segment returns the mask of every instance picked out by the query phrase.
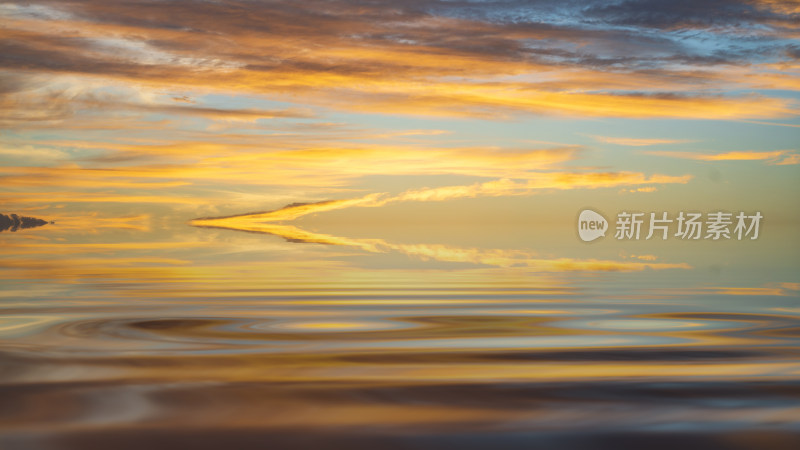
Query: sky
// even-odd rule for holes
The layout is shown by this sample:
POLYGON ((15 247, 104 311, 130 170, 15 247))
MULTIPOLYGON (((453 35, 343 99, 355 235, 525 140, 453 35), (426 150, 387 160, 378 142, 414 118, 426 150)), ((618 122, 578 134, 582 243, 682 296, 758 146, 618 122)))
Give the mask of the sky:
POLYGON ((83 226, 145 227, 164 222, 183 224, 195 218, 277 210, 289 204, 323 202, 302 215, 283 218, 319 231, 342 222, 372 230, 402 224, 537 222, 557 227, 572 221, 581 207, 594 206, 612 215, 618 211, 761 211, 770 223, 800 223, 800 76, 800 2, 767 0, 481 1, 135 1, 33 1, 0 3, 0 209, 83 226))
POLYGON ((201 446, 240 448, 234 442, 357 444, 495 443, 566 442, 565 448, 615 442, 742 442, 797 445, 800 303, 800 0, 281 0, 0 0, 0 358, 0 448, 156 448, 188 436, 201 446), (673 219, 667 234, 638 239, 616 239, 621 213, 673 219), (583 241, 579 219, 587 211, 610 222, 604 235, 583 241), (707 218, 702 239, 678 237, 681 214, 707 218), (710 238, 713 213, 731 214, 730 238, 710 238), (737 215, 761 218, 758 235, 734 231, 737 215))

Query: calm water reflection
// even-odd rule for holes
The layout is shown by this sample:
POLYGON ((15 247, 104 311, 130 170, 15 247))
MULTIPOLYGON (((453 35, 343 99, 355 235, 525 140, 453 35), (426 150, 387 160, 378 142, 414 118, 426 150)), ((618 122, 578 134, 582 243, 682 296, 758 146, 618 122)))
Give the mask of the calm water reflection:
POLYGON ((263 447, 382 448, 438 447, 461 448, 671 448, 677 445, 735 448, 800 448, 800 304, 796 237, 776 228, 755 243, 681 243, 631 248, 612 242, 589 246, 576 242, 571 230, 540 234, 552 237, 538 247, 469 246, 469 232, 462 245, 436 242, 424 235, 384 239, 343 236, 291 227, 240 230, 191 227, 181 223, 150 229, 74 230, 52 225, 2 235, 0 313, 0 443, 3 448, 224 448, 263 447))

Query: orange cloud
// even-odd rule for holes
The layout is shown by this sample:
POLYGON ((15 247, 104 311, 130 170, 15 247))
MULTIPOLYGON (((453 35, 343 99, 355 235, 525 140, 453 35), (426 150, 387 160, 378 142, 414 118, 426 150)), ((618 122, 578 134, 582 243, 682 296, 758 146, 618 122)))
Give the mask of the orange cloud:
POLYGON ((531 174, 528 180, 516 180, 503 179, 469 185, 462 185, 409 190, 394 196, 384 193, 374 193, 356 198, 309 203, 292 204, 277 210, 215 219, 219 224, 219 220, 238 221, 244 218, 251 222, 273 222, 293 220, 299 217, 309 214, 353 207, 380 207, 391 203, 413 201, 441 201, 459 198, 469 198, 489 196, 527 195, 541 189, 577 189, 613 187, 623 185, 686 183, 692 178, 690 175, 672 176, 656 174, 648 177, 641 173, 628 172, 588 173, 545 172, 531 174))
POLYGON ((28 205, 34 203, 52 203, 56 202, 75 203, 146 203, 179 205, 183 204, 200 205, 207 205, 207 199, 186 196, 184 197, 172 195, 139 195, 104 193, 59 191, 61 192, 36 192, 4 193, 0 194, 0 204, 17 205, 17 204, 28 205))
POLYGON ((783 123, 767 122, 763 121, 747 120, 741 120, 741 122, 747 123, 751 123, 763 125, 776 126, 795 128, 800 128, 800 124, 791 124, 783 123))
POLYGON ((647 193, 654 192, 658 190, 658 188, 653 186, 645 186, 647 187, 631 188, 625 188, 620 190, 619 193, 647 193))
POLYGON ((775 151, 734 151, 714 154, 706 153, 682 152, 656 151, 647 151, 646 154, 669 157, 702 161, 764 161, 772 165, 788 165, 800 163, 800 155, 792 150, 779 150, 775 151))
POLYGON ((800 14, 800 2, 796 0, 751 0, 752 3, 760 7, 769 9, 782 14, 800 14))
MULTIPOLYGON (((493 147, 462 147, 450 148, 414 145, 369 145, 361 143, 322 146, 314 143, 303 145, 304 140, 283 139, 270 144, 248 141, 216 142, 211 138, 209 141, 177 141, 165 143, 117 144, 82 142, 48 142, 48 145, 68 145, 90 149, 100 149, 112 146, 121 157, 128 156, 134 159, 169 158, 170 164, 145 164, 110 167, 101 170, 73 165, 60 165, 56 167, 2 167, 0 171, 14 177, 7 180, 6 184, 13 186, 61 185, 107 187, 163 187, 175 187, 196 181, 237 179, 242 183, 284 185, 308 184, 311 178, 316 184, 324 180, 330 185, 339 185, 353 178, 379 173, 385 175, 453 174, 483 177, 511 176, 523 177, 532 170, 541 170, 573 159, 581 149, 575 145, 552 148, 512 149, 493 147)), ((106 162, 101 156, 99 162, 106 162)))
POLYGON ((800 154, 796 153, 791 153, 793 154, 787 154, 785 158, 780 161, 773 163, 775 165, 793 165, 800 164, 800 154))

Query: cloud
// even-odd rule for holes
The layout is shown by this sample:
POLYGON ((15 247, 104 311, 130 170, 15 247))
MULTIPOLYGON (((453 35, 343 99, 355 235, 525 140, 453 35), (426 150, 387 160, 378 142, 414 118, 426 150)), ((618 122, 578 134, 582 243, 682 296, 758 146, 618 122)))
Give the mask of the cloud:
POLYGON ((631 193, 649 193, 654 192, 658 190, 658 188, 654 186, 644 186, 646 187, 630 188, 624 188, 619 191, 620 194, 631 193))
POLYGON ((0 92, 0 126, 26 127, 29 123, 45 122, 46 126, 52 126, 54 122, 70 126, 77 126, 94 117, 108 120, 123 115, 131 118, 130 123, 149 115, 163 115, 178 119, 185 117, 197 117, 215 121, 236 121, 253 122, 260 119, 309 119, 317 117, 313 110, 306 107, 279 109, 245 108, 224 108, 200 105, 195 102, 178 104, 172 99, 165 102, 155 97, 151 89, 115 83, 108 86, 82 82, 71 77, 53 77, 48 80, 23 81, 19 75, 7 74, 0 79, 10 86, 5 93, 0 92))
MULTIPOLYGON (((12 191, 1 195, 15 204, 45 202, 51 192, 62 202, 127 202, 126 195, 142 201, 183 205, 218 202, 232 190, 250 193, 262 188, 292 190, 298 198, 321 199, 369 184, 373 177, 462 177, 454 185, 404 191, 402 201, 500 195, 525 195, 543 190, 606 187, 644 192, 660 183, 687 182, 688 177, 658 178, 612 169, 591 173, 567 168, 589 149, 573 145, 509 146, 510 136, 496 146, 467 143, 438 122, 432 129, 378 130, 341 123, 354 117, 351 113, 513 120, 535 116, 562 118, 701 119, 760 121, 798 116, 798 101, 785 92, 798 89, 796 8, 782 2, 715 0, 711 3, 635 1, 592 3, 556 0, 484 2, 417 0, 387 5, 351 0, 294 2, 174 1, 111 2, 95 0, 60 2, 34 0, 23 5, 3 4, 0 10, 0 124, 3 149, 52 149, 4 155, 16 165, 0 166, 0 183, 12 191)), ((685 143, 681 140, 593 136, 604 143, 639 146, 685 143)), ((796 158, 788 153, 767 163, 796 165, 796 158)))
POLYGON ((0 182, 9 187, 51 189, 55 186, 91 189, 115 188, 148 189, 194 185, 214 185, 235 180, 237 184, 255 186, 306 186, 324 185, 331 189, 347 185, 360 178, 377 175, 458 175, 483 178, 540 176, 537 172, 551 169, 576 158, 582 149, 576 146, 544 148, 458 147, 441 147, 413 145, 384 145, 356 143, 344 145, 309 143, 307 135, 298 140, 291 137, 274 140, 260 136, 237 136, 217 135, 207 139, 145 142, 136 144, 126 143, 42 141, 50 146, 70 145, 76 153, 114 151, 72 163, 57 163, 50 167, 0 167, 0 182))
POLYGON ((778 165, 793 165, 800 164, 800 154, 796 153, 790 153, 785 156, 785 158, 777 162, 772 163, 778 165))
POLYGON ((139 112, 150 114, 162 114, 180 116, 193 116, 207 118, 213 120, 225 120, 254 121, 260 119, 291 118, 307 119, 316 117, 314 112, 307 108, 297 108, 277 110, 268 110, 256 108, 243 108, 237 109, 196 106, 188 106, 158 103, 130 103, 114 97, 102 99, 89 97, 84 99, 76 99, 71 102, 74 107, 96 110, 111 109, 139 112))
POLYGON ((30 145, 23 145, 16 147, 0 146, 0 158, 9 158, 15 160, 15 162, 21 162, 25 164, 48 163, 61 160, 66 160, 69 156, 65 151, 52 148, 37 147, 30 145))
POLYGON ((217 224, 221 224, 223 220, 227 222, 234 222, 242 220, 249 222, 273 222, 290 221, 309 214, 354 207, 381 207, 391 203, 410 202, 444 201, 449 199, 519 195, 528 195, 537 190, 550 189, 586 189, 645 184, 667 184, 671 183, 686 184, 692 177, 688 175, 680 176, 672 176, 656 174, 648 177, 641 173, 629 172, 585 173, 551 172, 537 174, 526 180, 517 180, 503 179, 469 185, 462 185, 408 190, 397 195, 390 195, 386 193, 373 193, 361 197, 312 203, 294 203, 278 210, 219 218, 215 218, 217 224))
POLYGON ((682 28, 696 28, 701 29, 712 27, 733 26, 742 28, 781 18, 780 14, 774 10, 758 8, 758 3, 738 0, 708 0, 701 2, 689 0, 674 0, 667 3, 657 0, 626 0, 619 2, 613 2, 590 6, 585 11, 588 16, 600 19, 607 23, 629 26, 634 26, 663 29, 682 28))
POLYGON ((794 128, 800 128, 800 124, 788 124, 784 123, 766 122, 762 121, 746 120, 742 120, 742 122, 749 123, 764 125, 775 126, 787 127, 794 128))
POLYGON ((776 151, 735 151, 720 153, 679 152, 661 151, 648 151, 643 153, 652 155, 701 161, 762 161, 772 165, 791 165, 800 163, 800 154, 793 150, 778 150, 776 151))
MULTIPOLYGON (((5 27, 0 30, 0 69, 45 74, 62 74, 184 91, 202 90, 267 95, 289 100, 300 95, 313 104, 347 110, 505 119, 521 114, 603 117, 659 117, 713 119, 763 119, 797 115, 797 105, 778 96, 758 95, 754 90, 797 83, 773 65, 786 63, 796 27, 793 10, 774 2, 718 0, 709 3, 638 0, 587 6, 579 2, 540 1, 533 5, 511 2, 441 2, 425 0, 386 6, 345 0, 304 2, 302 7, 290 2, 161 2, 113 3, 90 0, 58 4, 34 2, 24 8, 3 10, 5 27), (680 33, 692 27, 694 34, 680 33)), ((203 114, 201 107, 176 112, 203 114)))
POLYGON ((135 203, 179 205, 183 204, 202 205, 207 204, 207 199, 169 195, 139 195, 108 193, 100 193, 77 191, 55 191, 51 192, 42 192, 0 193, 0 203, 10 205, 27 205, 39 203, 65 202, 70 203, 135 203))

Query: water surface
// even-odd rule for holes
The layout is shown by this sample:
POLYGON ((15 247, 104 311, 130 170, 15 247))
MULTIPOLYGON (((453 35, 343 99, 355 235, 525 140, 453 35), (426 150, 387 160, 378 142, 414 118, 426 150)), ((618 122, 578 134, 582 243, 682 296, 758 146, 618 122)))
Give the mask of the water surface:
POLYGON ((65 230, 57 224, 2 234, 0 312, 0 442, 4 448, 81 449, 266 447, 327 448, 671 448, 679 444, 715 448, 797 448, 800 441, 800 323, 796 252, 789 234, 775 228, 757 243, 731 242, 715 246, 703 242, 629 248, 614 240, 591 246, 578 242, 571 230, 541 232, 550 238, 531 246, 469 245, 481 229, 461 229, 462 241, 436 242, 436 233, 386 231, 387 239, 344 236, 296 227, 248 230, 196 227, 177 222, 150 229, 65 230), (643 259, 634 255, 644 250, 654 253, 643 259))

